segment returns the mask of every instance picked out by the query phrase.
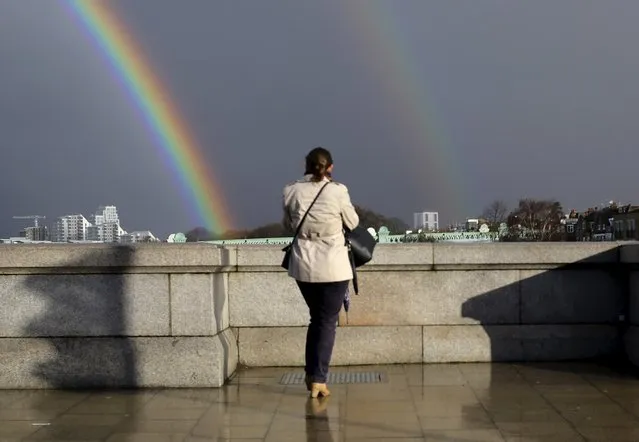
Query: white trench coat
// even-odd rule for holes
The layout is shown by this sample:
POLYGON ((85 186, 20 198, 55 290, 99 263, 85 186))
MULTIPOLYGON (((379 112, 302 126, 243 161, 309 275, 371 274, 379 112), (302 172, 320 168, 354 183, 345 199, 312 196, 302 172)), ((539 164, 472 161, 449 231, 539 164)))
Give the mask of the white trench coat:
MULTIPOLYGON (((342 226, 352 229, 359 225, 359 218, 351 202, 348 190, 345 185, 331 181, 319 197, 311 209, 292 248, 288 274, 294 279, 304 282, 334 282, 351 280, 353 276, 342 226)), ((326 178, 319 182, 312 181, 312 175, 306 175, 301 179, 285 186, 283 192, 284 222, 287 227, 295 231, 305 213, 320 190, 330 180, 326 178)))

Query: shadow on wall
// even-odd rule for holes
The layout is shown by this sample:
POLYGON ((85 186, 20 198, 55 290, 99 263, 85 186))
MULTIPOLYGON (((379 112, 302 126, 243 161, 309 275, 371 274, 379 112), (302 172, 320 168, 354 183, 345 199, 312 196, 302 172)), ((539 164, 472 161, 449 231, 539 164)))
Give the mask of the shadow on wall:
POLYGON ((501 287, 470 299, 462 304, 461 316, 479 321, 490 340, 491 361, 513 361, 576 360, 604 358, 609 361, 625 359, 622 343, 628 317, 629 274, 626 267, 619 263, 619 249, 612 249, 552 270, 503 270, 520 272, 518 282, 501 287))
POLYGON ((120 245, 109 248, 87 249, 79 259, 66 263, 63 273, 31 275, 26 278, 25 284, 31 293, 36 293, 47 301, 44 314, 26 326, 26 335, 45 338, 49 344, 45 353, 49 360, 35 365, 33 374, 42 380, 49 387, 62 389, 75 388, 107 388, 116 386, 133 388, 137 386, 135 346, 127 336, 126 305, 127 276, 125 271, 132 265, 134 248, 120 245), (108 271, 113 273, 105 274, 92 273, 91 266, 100 265, 100 272, 108 271))
POLYGON ((624 350, 623 339, 628 326, 629 274, 627 267, 619 263, 619 250, 614 249, 553 270, 520 271, 520 281, 469 299, 462 306, 462 316, 479 320, 490 342, 490 356, 493 362, 526 362, 525 365, 494 364, 468 367, 472 386, 481 405, 464 405, 461 412, 462 418, 471 421, 489 410, 493 412, 506 404, 511 409, 506 419, 523 420, 527 408, 539 410, 545 407, 542 397, 554 391, 548 385, 580 385, 583 389, 592 388, 591 380, 615 382, 620 379, 636 378, 637 370, 629 364, 624 350))

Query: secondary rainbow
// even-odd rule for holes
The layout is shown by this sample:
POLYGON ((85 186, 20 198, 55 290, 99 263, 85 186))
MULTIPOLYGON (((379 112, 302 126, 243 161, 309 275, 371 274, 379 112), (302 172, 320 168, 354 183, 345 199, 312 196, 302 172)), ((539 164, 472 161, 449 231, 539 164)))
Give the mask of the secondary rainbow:
POLYGON ((231 228, 232 222, 221 192, 212 175, 189 127, 180 114, 167 88, 162 84, 128 29, 113 9, 108 6, 106 1, 96 0, 67 0, 67 4, 74 15, 78 17, 99 48, 107 58, 114 71, 143 115, 160 148, 171 164, 186 195, 193 203, 200 221, 211 231, 222 232, 231 228))
POLYGON ((351 38, 357 42, 359 49, 357 56, 362 57, 369 70, 377 79, 382 86, 382 93, 393 117, 402 129, 407 144, 415 150, 409 159, 410 163, 405 167, 412 167, 416 188, 424 185, 424 174, 431 175, 437 184, 441 199, 451 205, 447 210, 454 210, 456 214, 464 214, 470 205, 472 206, 469 177, 464 171, 458 154, 443 125, 437 116, 428 93, 426 73, 418 66, 416 58, 408 44, 401 34, 402 27, 393 8, 395 3, 383 0, 360 1, 350 0, 339 3, 344 20, 345 28, 351 38))

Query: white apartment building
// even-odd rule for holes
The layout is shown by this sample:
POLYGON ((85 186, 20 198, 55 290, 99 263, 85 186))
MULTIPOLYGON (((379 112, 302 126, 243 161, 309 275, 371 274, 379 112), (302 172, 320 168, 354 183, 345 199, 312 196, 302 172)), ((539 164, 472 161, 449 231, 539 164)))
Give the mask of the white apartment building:
POLYGON ((116 243, 120 241, 120 237, 126 234, 126 232, 120 225, 119 218, 116 206, 100 206, 96 212, 96 213, 91 216, 92 224, 88 229, 87 239, 94 241, 98 241, 106 243, 116 243))
POLYGON ((110 205, 112 206, 100 206, 92 217, 92 221, 94 225, 100 225, 108 223, 119 223, 119 218, 116 206, 110 205))
POLYGON ((87 240, 87 233, 88 229, 91 225, 89 221, 81 214, 73 214, 59 217, 55 224, 53 235, 56 242, 81 241, 87 240))
POLYGON ((413 217, 414 225, 413 224, 414 230, 436 231, 439 230, 439 216, 438 212, 421 212, 417 213, 414 213, 413 217))
POLYGON ((105 223, 98 225, 92 225, 88 227, 87 232, 87 240, 108 243, 115 243, 119 242, 120 238, 127 233, 118 223, 105 223))

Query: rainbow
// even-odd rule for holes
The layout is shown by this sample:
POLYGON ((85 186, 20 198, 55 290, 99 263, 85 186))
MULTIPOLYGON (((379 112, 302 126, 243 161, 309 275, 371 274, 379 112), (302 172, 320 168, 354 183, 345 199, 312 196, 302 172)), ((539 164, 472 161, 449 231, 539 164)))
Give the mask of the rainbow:
POLYGON ((415 179, 416 189, 424 186, 424 173, 431 176, 438 186, 437 190, 458 215, 463 215, 473 203, 470 199, 469 191, 470 187, 468 174, 464 173, 459 155, 434 111, 431 99, 428 94, 426 73, 418 66, 408 44, 401 35, 401 26, 392 8, 395 2, 380 0, 362 1, 351 0, 340 2, 341 14, 345 19, 346 31, 359 47, 358 54, 381 85, 385 103, 389 106, 389 112, 396 120, 403 133, 406 144, 415 151, 410 154, 408 167, 413 167, 411 174, 415 179))
POLYGON ((131 99, 140 110, 162 153, 167 156, 188 198, 192 200, 200 221, 209 231, 222 232, 229 230, 233 224, 219 187, 215 182, 197 143, 187 124, 181 116, 168 90, 160 81, 123 22, 112 8, 107 7, 107 1, 93 0, 67 0, 66 4, 75 16, 79 18, 85 28, 109 62, 115 73, 123 83, 131 99))

